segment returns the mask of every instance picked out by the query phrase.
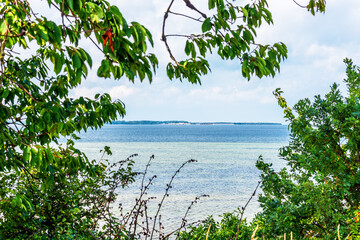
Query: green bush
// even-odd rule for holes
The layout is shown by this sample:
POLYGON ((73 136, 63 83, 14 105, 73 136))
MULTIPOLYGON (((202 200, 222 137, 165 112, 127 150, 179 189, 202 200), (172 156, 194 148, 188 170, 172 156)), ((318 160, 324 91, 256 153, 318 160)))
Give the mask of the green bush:
POLYGON ((233 213, 224 213, 220 221, 221 222, 217 222, 211 217, 210 217, 198 225, 196 226, 191 226, 184 230, 179 233, 178 239, 182 240, 191 239, 209 239, 213 240, 236 239, 250 239, 255 229, 253 224, 248 225, 245 219, 241 221, 240 215, 235 212, 233 213))
MULTIPOLYGON (((2 216, 0 222, 0 239, 91 239, 95 238, 110 239, 117 236, 127 236, 121 226, 121 219, 117 218, 111 210, 111 205, 116 200, 117 194, 115 190, 119 187, 123 188, 134 181, 136 173, 132 171, 133 160, 129 159, 110 165, 104 160, 100 163, 93 162, 92 169, 93 174, 89 174, 90 171, 63 171, 54 169, 52 174, 43 173, 35 169, 28 169, 28 171, 4 173, 0 176, 0 198, 13 200, 1 200, 0 205, 0 212, 2 216)), ((62 149, 63 154, 69 154, 68 150, 62 149)))
POLYGON ((333 239, 339 237, 343 238, 352 234, 351 227, 347 220, 353 217, 353 213, 358 209, 360 197, 360 72, 358 67, 354 65, 351 60, 345 59, 347 75, 346 82, 348 92, 347 96, 342 95, 336 84, 331 87, 331 91, 323 97, 315 96, 313 103, 308 99, 301 100, 290 110, 279 89, 275 92, 279 105, 284 109, 285 117, 289 122, 289 126, 291 133, 291 139, 289 145, 280 149, 280 155, 287 163, 287 167, 278 172, 271 168, 271 164, 266 163, 260 158, 256 165, 262 172, 261 176, 263 193, 259 199, 263 210, 256 219, 260 222, 259 236, 262 234, 268 237, 276 237, 285 233, 293 233, 295 238, 310 238, 333 239))

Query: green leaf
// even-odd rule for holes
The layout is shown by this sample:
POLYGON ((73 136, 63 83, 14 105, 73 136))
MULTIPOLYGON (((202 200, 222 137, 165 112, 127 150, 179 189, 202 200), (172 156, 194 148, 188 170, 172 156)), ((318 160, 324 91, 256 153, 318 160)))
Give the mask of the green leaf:
POLYGON ((23 152, 23 161, 24 163, 28 163, 30 158, 30 147, 28 146, 27 145, 23 152))
POLYGON ((249 30, 245 29, 243 32, 243 36, 244 40, 248 43, 252 42, 254 40, 253 36, 249 30))
POLYGON ((64 124, 63 122, 59 122, 57 128, 57 132, 60 133, 62 131, 64 124))
POLYGON ((208 0, 208 8, 211 9, 215 8, 215 0, 208 0))
POLYGON ((248 13, 247 9, 243 8, 241 8, 241 9, 243 13, 245 18, 246 17, 247 18, 248 17, 248 13))
POLYGON ((173 67, 170 62, 167 66, 166 70, 167 72, 167 76, 171 79, 175 78, 174 77, 175 72, 173 67))
POLYGON ((56 74, 59 74, 61 71, 63 64, 62 65, 62 60, 61 56, 57 55, 55 59, 54 70, 56 74))
POLYGON ((6 21, 2 20, 0 24, 0 33, 1 35, 5 35, 7 30, 7 28, 6 21))
POLYGON ((43 116, 44 120, 46 123, 50 123, 51 119, 50 113, 47 111, 46 111, 43 116))
POLYGON ((75 67, 76 69, 81 67, 81 62, 80 58, 77 53, 74 53, 72 57, 73 65, 74 69, 75 67))
POLYGON ((211 30, 212 26, 212 24, 210 18, 206 18, 202 25, 202 31, 203 33, 208 31, 211 30))
POLYGON ((6 88, 6 90, 5 88, 2 94, 1 98, 5 98, 3 99, 7 98, 10 92, 9 93, 9 89, 6 88))
MULTIPOLYGON (((71 10, 74 10, 73 0, 67 0, 67 2, 71 10)), ((77 1, 79 0, 75 0, 77 1)))
POLYGON ((186 55, 188 55, 189 57, 191 50, 190 42, 187 40, 185 46, 185 51, 186 55))
POLYGON ((110 12, 119 17, 122 17, 122 15, 118 8, 119 7, 113 6, 111 6, 109 10, 110 12))

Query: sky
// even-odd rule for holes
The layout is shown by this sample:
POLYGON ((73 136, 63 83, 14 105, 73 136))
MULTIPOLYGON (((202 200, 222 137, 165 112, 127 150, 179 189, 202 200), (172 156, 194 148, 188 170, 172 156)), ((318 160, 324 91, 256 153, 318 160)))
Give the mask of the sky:
MULTIPOLYGON (((119 80, 107 79, 99 79, 96 75, 96 67, 99 63, 95 57, 99 53, 97 49, 89 46, 88 50, 93 57, 94 69, 83 84, 70 93, 75 97, 83 96, 92 97, 97 93, 108 92, 115 99, 119 99, 125 103, 127 113, 123 120, 183 120, 197 122, 216 121, 239 122, 275 122, 286 123, 283 117, 283 111, 278 105, 272 93, 276 88, 281 88, 290 106, 294 105, 298 100, 305 98, 312 99, 314 95, 323 95, 328 92, 333 82, 339 83, 341 89, 345 93, 345 85, 343 81, 345 74, 344 58, 352 58, 355 64, 360 64, 360 50, 359 46, 360 38, 360 0, 327 0, 326 13, 313 16, 305 9, 299 7, 291 0, 268 0, 274 21, 273 25, 264 25, 257 31, 259 42, 266 43, 284 42, 288 48, 288 57, 281 65, 281 71, 273 78, 258 78, 254 77, 249 81, 241 76, 241 66, 238 61, 224 61, 215 56, 209 56, 212 72, 201 78, 202 85, 195 85, 185 81, 173 80, 168 79, 165 72, 165 66, 170 60, 164 45, 160 40, 163 15, 169 2, 168 0, 134 0, 130 1, 114 0, 110 2, 118 7, 128 22, 136 21, 142 24, 152 32, 155 44, 149 51, 156 54, 160 62, 160 66, 154 79, 151 84, 147 81, 131 83, 124 77, 119 80)), ((186 33, 200 30, 202 26, 190 22, 180 17, 171 16, 166 29, 167 33, 186 33)), ((183 55, 184 44, 181 40, 176 39, 169 42, 176 56, 180 59, 183 55)), ((189 12, 182 0, 175 0, 174 9, 179 12, 189 12)), ((193 4, 205 13, 207 9, 207 0, 192 0, 193 4)), ((306 5, 306 0, 298 0, 300 4, 306 5)), ((42 4, 46 2, 39 0, 32 0, 42 4)))

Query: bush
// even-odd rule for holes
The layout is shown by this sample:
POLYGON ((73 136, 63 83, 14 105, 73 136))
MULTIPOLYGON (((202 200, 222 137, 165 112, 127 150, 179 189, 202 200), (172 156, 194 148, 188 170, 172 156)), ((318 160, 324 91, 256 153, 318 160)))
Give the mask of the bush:
POLYGON ((213 240, 234 239, 251 239, 253 234, 256 230, 253 224, 248 225, 246 220, 241 220, 241 218, 237 212, 227 213, 223 214, 222 219, 218 223, 211 217, 196 226, 192 226, 185 230, 179 233, 178 239, 182 240, 191 239, 209 239, 213 240))
POLYGON ((360 200, 360 95, 360 72, 358 67, 354 65, 351 60, 346 59, 345 62, 347 66, 345 83, 347 84, 348 96, 342 96, 336 84, 331 87, 331 91, 323 97, 316 96, 313 103, 308 99, 301 100, 291 110, 288 106, 279 89, 274 92, 279 104, 284 109, 285 117, 289 122, 289 126, 291 133, 291 140, 289 145, 280 149, 280 155, 287 163, 288 167, 276 172, 271 168, 271 164, 266 163, 260 158, 256 165, 262 172, 261 176, 263 183, 263 193, 259 199, 263 212, 259 214, 257 219, 261 224, 260 233, 269 237, 276 237, 285 233, 293 233, 295 238, 311 238, 333 239, 339 237, 343 238, 352 234, 352 229, 347 220, 353 218, 353 214, 358 208, 360 200))
MULTIPOLYGON (((132 172, 133 161, 131 157, 123 161, 109 165, 103 158, 98 164, 94 160, 91 171, 65 171, 54 169, 52 174, 47 174, 34 169, 17 173, 11 172, 0 176, 0 185, 5 187, 0 188, 0 199, 14 199, 11 201, 5 200, 1 201, 0 208, 1 219, 0 224, 0 239, 92 239, 96 237, 104 239, 122 235, 127 235, 121 226, 121 221, 115 217, 110 207, 116 199, 117 195, 115 191, 118 187, 125 187, 134 181, 136 173, 132 172)), ((67 154, 67 150, 63 148, 62 153, 67 154)), ((107 153, 111 153, 107 147, 107 153)))

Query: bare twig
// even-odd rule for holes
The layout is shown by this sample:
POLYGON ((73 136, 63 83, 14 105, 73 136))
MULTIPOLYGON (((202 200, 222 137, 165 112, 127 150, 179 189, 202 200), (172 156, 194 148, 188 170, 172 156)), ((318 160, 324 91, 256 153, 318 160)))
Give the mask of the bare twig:
POLYGON ((164 36, 169 37, 184 37, 190 39, 192 39, 191 35, 177 34, 168 34, 164 36))
POLYGON ((185 14, 173 12, 174 11, 169 11, 169 13, 180 16, 188 18, 194 20, 195 21, 202 22, 204 21, 200 20, 200 18, 196 18, 189 16, 185 14))
POLYGON ((200 198, 205 197, 209 197, 209 195, 203 194, 205 195, 198 196, 193 200, 187 209, 187 211, 186 211, 182 220, 182 222, 180 226, 179 230, 185 227, 187 220, 186 221, 187 216, 191 209, 193 205, 197 203, 200 198))
POLYGON ((181 66, 183 65, 179 64, 173 55, 171 50, 167 42, 167 39, 165 33, 165 29, 166 21, 168 17, 168 15, 172 6, 174 2, 174 0, 171 0, 171 1, 164 15, 163 20, 162 31, 162 35, 161 39, 164 43, 169 54, 171 59, 176 63, 176 65, 181 66))
POLYGON ((257 190, 262 182, 263 181, 259 181, 253 193, 246 203, 244 207, 240 208, 242 209, 240 217, 239 222, 237 229, 236 236, 235 235, 235 240, 237 240, 240 228, 242 221, 243 216, 246 209, 248 205, 251 201, 252 199, 256 194, 257 190))
POLYGON ((307 8, 307 6, 300 5, 297 1, 293 0, 293 2, 297 5, 302 8, 307 8))
POLYGON ((154 220, 151 234, 150 239, 152 239, 155 228, 156 220, 157 222, 157 217, 158 217, 162 206, 165 199, 169 194, 168 193, 170 189, 171 187, 172 189, 172 183, 174 179, 176 176, 185 165, 192 162, 196 162, 196 160, 192 159, 190 159, 182 164, 174 174, 171 179, 169 183, 168 182, 167 187, 163 196, 158 206, 158 209, 154 218, 154 220))

